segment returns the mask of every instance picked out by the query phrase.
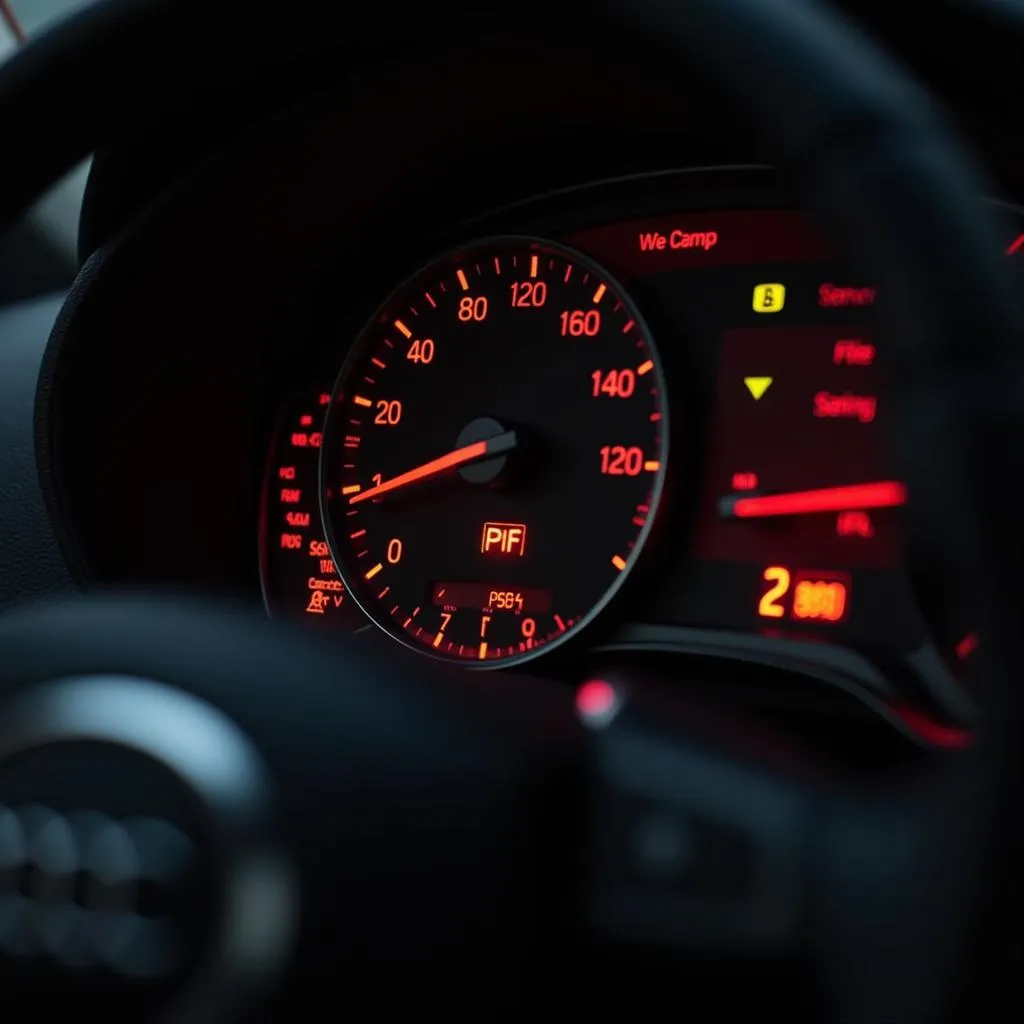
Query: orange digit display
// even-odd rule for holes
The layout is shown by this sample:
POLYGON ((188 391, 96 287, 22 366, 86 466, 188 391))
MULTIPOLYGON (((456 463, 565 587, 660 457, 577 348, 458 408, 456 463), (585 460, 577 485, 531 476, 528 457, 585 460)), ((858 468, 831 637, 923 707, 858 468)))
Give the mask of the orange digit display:
POLYGON ((793 593, 792 618, 799 621, 811 621, 835 623, 844 619, 848 611, 850 586, 848 578, 843 575, 834 573, 800 573, 797 577, 793 593))
POLYGON ((789 570, 781 566, 770 566, 763 571, 762 579, 771 585, 763 592, 758 605, 758 613, 761 617, 777 619, 784 616, 785 610, 781 602, 789 590, 791 577, 789 570))
POLYGON ((807 622, 835 623, 845 619, 849 609, 850 581, 846 574, 835 572, 800 571, 794 572, 784 566, 769 566, 762 572, 762 580, 770 586, 763 590, 758 605, 758 615, 763 618, 780 619, 787 616, 797 621, 807 622))

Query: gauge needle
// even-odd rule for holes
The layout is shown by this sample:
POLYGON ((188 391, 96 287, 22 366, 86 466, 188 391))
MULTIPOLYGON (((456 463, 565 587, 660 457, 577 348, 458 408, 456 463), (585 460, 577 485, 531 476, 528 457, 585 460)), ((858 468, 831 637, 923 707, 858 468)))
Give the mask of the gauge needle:
POLYGON ((723 503, 722 511, 724 515, 742 518, 757 518, 775 516, 788 516, 855 509, 862 510, 903 506, 907 502, 906 486, 898 481, 879 481, 852 485, 730 499, 723 503))
POLYGON ((359 493, 349 499, 350 505, 371 500, 414 484, 436 477, 456 468, 490 457, 506 453, 516 447, 517 439, 514 431, 507 431, 502 434, 461 447, 359 493))

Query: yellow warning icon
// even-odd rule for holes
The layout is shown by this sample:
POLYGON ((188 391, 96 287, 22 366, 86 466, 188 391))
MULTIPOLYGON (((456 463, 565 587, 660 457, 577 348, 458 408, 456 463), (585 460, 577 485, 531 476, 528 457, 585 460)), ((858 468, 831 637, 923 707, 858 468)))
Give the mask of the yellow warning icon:
POLYGON ((754 312, 762 314, 775 313, 781 311, 785 305, 786 289, 782 283, 765 283, 756 285, 753 292, 752 308, 754 312))
POLYGON ((744 378, 744 383, 752 396, 756 400, 760 400, 773 382, 773 378, 765 376, 749 376, 744 378))

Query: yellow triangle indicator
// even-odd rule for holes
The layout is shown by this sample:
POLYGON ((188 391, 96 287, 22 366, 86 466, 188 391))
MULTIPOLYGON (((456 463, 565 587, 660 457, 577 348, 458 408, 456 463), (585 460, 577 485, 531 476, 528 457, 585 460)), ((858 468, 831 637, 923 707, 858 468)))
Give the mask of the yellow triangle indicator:
POLYGON ((765 393, 773 382, 773 378, 764 376, 750 376, 744 378, 744 382, 751 395, 755 400, 759 400, 765 393))

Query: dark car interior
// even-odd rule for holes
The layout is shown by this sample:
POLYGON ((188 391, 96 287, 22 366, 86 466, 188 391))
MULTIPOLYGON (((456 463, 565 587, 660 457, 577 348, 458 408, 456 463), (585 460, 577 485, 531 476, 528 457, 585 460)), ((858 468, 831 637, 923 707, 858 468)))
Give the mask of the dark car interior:
POLYGON ((396 1020, 437 1011, 457 1020, 680 1016, 897 1023, 1021 1020, 1020 970, 1024 571, 1018 474, 1024 463, 1024 5, 994 1, 905 6, 796 0, 570 0, 483 11, 445 3, 361 11, 300 1, 274 12, 210 0, 99 0, 23 44, 0 68, 0 275, 0 572, 0 1005, 12 1021, 35 1019, 74 1000, 114 1021, 396 1020), (25 214, 64 173, 91 155, 73 269, 50 263, 25 214))

